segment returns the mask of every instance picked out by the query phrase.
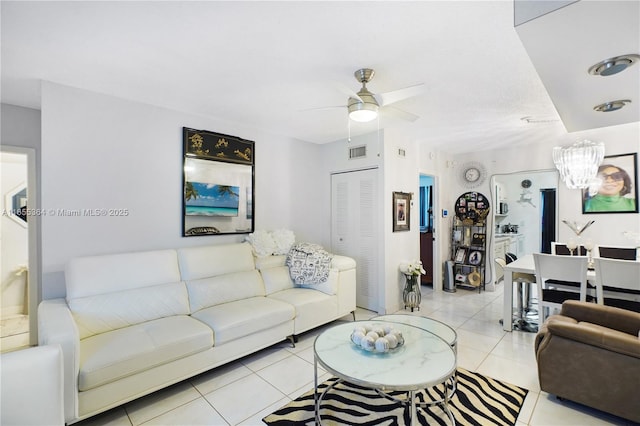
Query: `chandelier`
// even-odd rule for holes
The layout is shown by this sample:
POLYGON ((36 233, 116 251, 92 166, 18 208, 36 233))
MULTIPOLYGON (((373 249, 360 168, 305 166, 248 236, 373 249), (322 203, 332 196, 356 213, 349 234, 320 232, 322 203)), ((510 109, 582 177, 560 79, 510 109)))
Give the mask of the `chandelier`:
POLYGON ((603 162, 605 148, 603 142, 593 142, 589 140, 581 140, 569 146, 553 148, 553 161, 567 187, 571 189, 586 188, 594 183, 598 170, 599 165, 603 162))

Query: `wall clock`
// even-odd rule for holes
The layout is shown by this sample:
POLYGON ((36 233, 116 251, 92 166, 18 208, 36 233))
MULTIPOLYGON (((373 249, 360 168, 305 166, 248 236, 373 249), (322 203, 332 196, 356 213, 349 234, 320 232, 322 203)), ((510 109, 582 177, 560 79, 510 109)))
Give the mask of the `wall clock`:
POLYGON ((476 187, 480 185, 485 181, 487 173, 486 169, 482 163, 476 162, 468 162, 463 164, 460 170, 459 179, 462 185, 468 188, 472 188, 476 187))

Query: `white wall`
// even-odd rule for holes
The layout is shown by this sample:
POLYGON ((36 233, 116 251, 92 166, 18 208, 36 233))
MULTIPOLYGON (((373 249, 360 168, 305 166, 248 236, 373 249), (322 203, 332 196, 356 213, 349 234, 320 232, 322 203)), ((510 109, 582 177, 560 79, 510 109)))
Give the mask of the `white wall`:
POLYGON ((182 126, 229 134, 255 141, 255 228, 269 230, 284 227, 294 230, 299 241, 318 241, 323 235, 322 207, 326 202, 317 196, 321 191, 320 166, 317 161, 319 146, 259 131, 247 125, 227 123, 208 117, 197 116, 45 82, 42 88, 42 207, 48 214, 42 218, 42 244, 43 286, 48 297, 64 295, 63 267, 69 259, 76 256, 234 242, 243 240, 245 235, 182 237, 182 126), (126 217, 73 217, 61 215, 60 210, 103 209, 129 209, 126 217))

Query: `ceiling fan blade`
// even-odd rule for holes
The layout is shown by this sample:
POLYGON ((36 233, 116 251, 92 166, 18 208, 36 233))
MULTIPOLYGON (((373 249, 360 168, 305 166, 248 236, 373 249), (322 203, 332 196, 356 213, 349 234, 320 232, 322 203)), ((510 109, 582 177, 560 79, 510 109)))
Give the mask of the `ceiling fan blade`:
POLYGON ((348 96, 360 100, 358 101, 362 101, 362 100, 356 91, 355 91, 349 87, 341 83, 337 82, 333 83, 339 91, 344 94, 348 96))
POLYGON ((298 110, 299 112, 312 111, 327 110, 336 109, 340 109, 347 108, 347 106, 345 105, 336 105, 338 106, 333 106, 317 107, 304 109, 298 110))
POLYGON ((380 106, 384 106, 389 105, 420 94, 423 92, 425 84, 421 83, 416 85, 415 85, 389 92, 377 94, 374 95, 380 106))
POLYGON ((420 118, 419 116, 392 106, 385 106, 382 110, 384 115, 390 117, 397 118, 408 121, 413 122, 420 118))

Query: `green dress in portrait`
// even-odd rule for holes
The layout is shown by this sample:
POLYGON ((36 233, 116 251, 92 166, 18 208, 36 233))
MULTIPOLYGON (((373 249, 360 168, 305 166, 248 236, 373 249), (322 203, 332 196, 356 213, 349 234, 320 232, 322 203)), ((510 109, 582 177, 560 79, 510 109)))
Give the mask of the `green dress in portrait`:
POLYGON ((631 198, 626 198, 618 195, 608 196, 597 194, 594 197, 590 198, 585 201, 584 210, 586 212, 608 212, 635 211, 635 199, 631 198))

